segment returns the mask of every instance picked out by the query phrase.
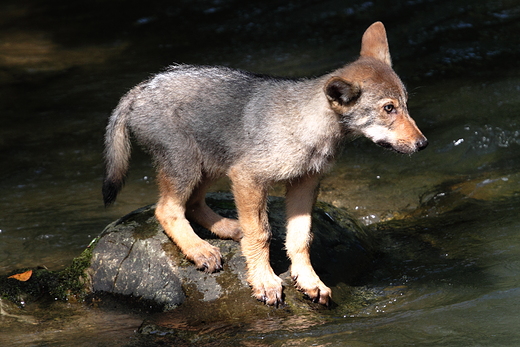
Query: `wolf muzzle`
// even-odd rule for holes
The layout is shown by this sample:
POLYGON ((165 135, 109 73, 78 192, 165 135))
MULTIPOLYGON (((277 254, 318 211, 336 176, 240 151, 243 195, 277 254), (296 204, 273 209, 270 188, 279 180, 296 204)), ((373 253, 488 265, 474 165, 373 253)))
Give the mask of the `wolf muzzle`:
POLYGON ((411 154, 420 151, 424 149, 428 146, 428 140, 424 137, 417 140, 412 146, 401 143, 395 144, 382 140, 383 141, 377 141, 376 144, 384 148, 392 150, 399 153, 406 154, 411 154))

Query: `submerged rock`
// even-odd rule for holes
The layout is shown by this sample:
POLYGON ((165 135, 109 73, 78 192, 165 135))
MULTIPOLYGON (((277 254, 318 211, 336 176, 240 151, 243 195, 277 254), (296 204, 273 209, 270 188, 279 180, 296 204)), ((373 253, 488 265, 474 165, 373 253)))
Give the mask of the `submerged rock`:
MULTIPOLYGON (((155 205, 151 205, 135 211, 109 225, 98 238, 92 250, 91 263, 88 272, 91 292, 103 292, 130 296, 159 306, 164 310, 169 310, 180 305, 190 307, 205 303, 208 308, 218 302, 226 307, 226 312, 256 309, 264 309, 262 305, 253 298, 245 278, 246 266, 238 242, 217 239, 208 231, 197 225, 193 225, 196 232, 213 245, 220 248, 223 258, 224 268, 221 272, 210 274, 197 270, 193 264, 187 260, 177 247, 165 234, 154 216, 155 205)), ((372 256, 370 239, 361 227, 345 212, 323 203, 317 203, 313 213, 313 225, 314 239, 311 249, 311 258, 317 272, 325 283, 333 288, 340 283, 350 283, 370 266, 372 256)), ((290 265, 283 246, 285 233, 284 199, 271 197, 269 201, 269 218, 272 230, 271 253, 271 263, 275 272, 285 279, 284 296, 289 306, 294 308, 305 302, 302 294, 293 289, 288 270, 290 265)), ((207 204, 224 217, 237 218, 231 194, 209 194, 207 204)), ((212 317, 218 317, 213 311, 212 317)), ((199 311, 206 312, 202 307, 199 311)))

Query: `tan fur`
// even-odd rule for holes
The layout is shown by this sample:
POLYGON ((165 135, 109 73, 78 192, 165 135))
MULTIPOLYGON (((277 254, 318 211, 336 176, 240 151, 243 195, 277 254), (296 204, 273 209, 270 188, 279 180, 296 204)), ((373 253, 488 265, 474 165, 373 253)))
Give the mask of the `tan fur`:
POLYGON ((223 239, 232 239, 236 241, 240 241, 242 234, 240 224, 237 220, 222 217, 208 207, 205 201, 205 196, 207 188, 211 185, 212 180, 206 179, 199 183, 199 184, 192 194, 186 205, 186 218, 204 227, 223 239))
POLYGON ((257 180, 248 173, 249 170, 245 167, 235 167, 230 170, 229 176, 233 184, 233 192, 243 235, 241 242, 242 253, 245 255, 248 272, 248 281, 253 289, 253 296, 269 305, 277 305, 282 302, 282 281, 274 272, 269 263, 269 243, 271 236, 267 213, 267 186, 257 180))
POLYGON ((311 227, 311 215, 312 207, 316 199, 319 176, 315 175, 307 175, 287 183, 286 203, 287 227, 286 245, 287 253, 291 261, 291 275, 295 282, 297 288, 321 304, 327 304, 332 294, 330 289, 321 281, 311 265, 310 258, 310 246, 312 239, 312 234, 302 234, 300 230, 309 230, 311 227))

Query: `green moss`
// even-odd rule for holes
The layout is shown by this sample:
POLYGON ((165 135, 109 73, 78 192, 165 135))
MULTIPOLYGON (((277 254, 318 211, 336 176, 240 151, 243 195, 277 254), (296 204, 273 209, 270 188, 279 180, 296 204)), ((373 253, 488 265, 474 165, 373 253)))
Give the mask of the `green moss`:
POLYGON ((89 277, 85 270, 90 266, 90 261, 92 257, 92 251, 99 238, 95 238, 91 243, 82 253, 82 254, 73 260, 71 265, 62 271, 53 271, 43 268, 25 268, 12 271, 8 274, 0 277, 0 296, 4 299, 8 300, 22 307, 28 302, 46 298, 54 300, 83 300, 89 292, 89 277), (20 281, 9 276, 27 271, 32 270, 34 274, 26 281, 20 281))
POLYGON ((96 238, 91 243, 80 255, 73 260, 71 265, 59 273, 59 278, 58 285, 49 291, 52 296, 61 300, 67 300, 72 295, 79 299, 83 299, 88 292, 89 282, 89 277, 86 271, 91 264, 92 252, 99 239, 100 238, 96 238))

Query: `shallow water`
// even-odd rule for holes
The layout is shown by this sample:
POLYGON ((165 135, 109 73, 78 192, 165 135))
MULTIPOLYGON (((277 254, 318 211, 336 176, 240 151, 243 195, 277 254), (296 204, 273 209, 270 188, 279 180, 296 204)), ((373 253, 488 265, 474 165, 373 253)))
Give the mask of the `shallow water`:
MULTIPOLYGON (((109 222, 156 199, 153 169, 145 155, 135 150, 128 183, 115 206, 105 211, 99 191, 102 177, 102 136, 107 116, 125 90, 172 62, 220 64, 266 73, 290 76, 307 76, 323 73, 355 58, 361 33, 372 21, 381 20, 386 24, 396 70, 410 89, 410 112, 431 143, 426 150, 409 157, 387 152, 363 139, 347 144, 334 170, 323 179, 319 198, 350 211, 386 245, 374 270, 357 283, 334 287, 335 307, 309 319, 260 321, 246 325, 224 322, 222 327, 196 327, 227 345, 262 346, 346 345, 351 346, 395 345, 496 346, 519 345, 520 262, 519 213, 520 86, 518 20, 520 9, 519 1, 491 1, 479 4, 469 1, 423 1, 369 2, 311 1, 298 3, 214 1, 142 4, 137 2, 125 8, 114 2, 100 2, 102 9, 86 2, 5 2, 0 7, 0 107, 2 114, 0 142, 0 274, 22 267, 42 265, 54 270, 67 266, 109 222)), ((22 345, 135 345, 160 342, 159 336, 143 337, 134 333, 147 313, 70 303, 32 303, 21 311, 0 301, 0 342, 22 345)), ((215 189, 226 189, 225 181, 215 189)))

